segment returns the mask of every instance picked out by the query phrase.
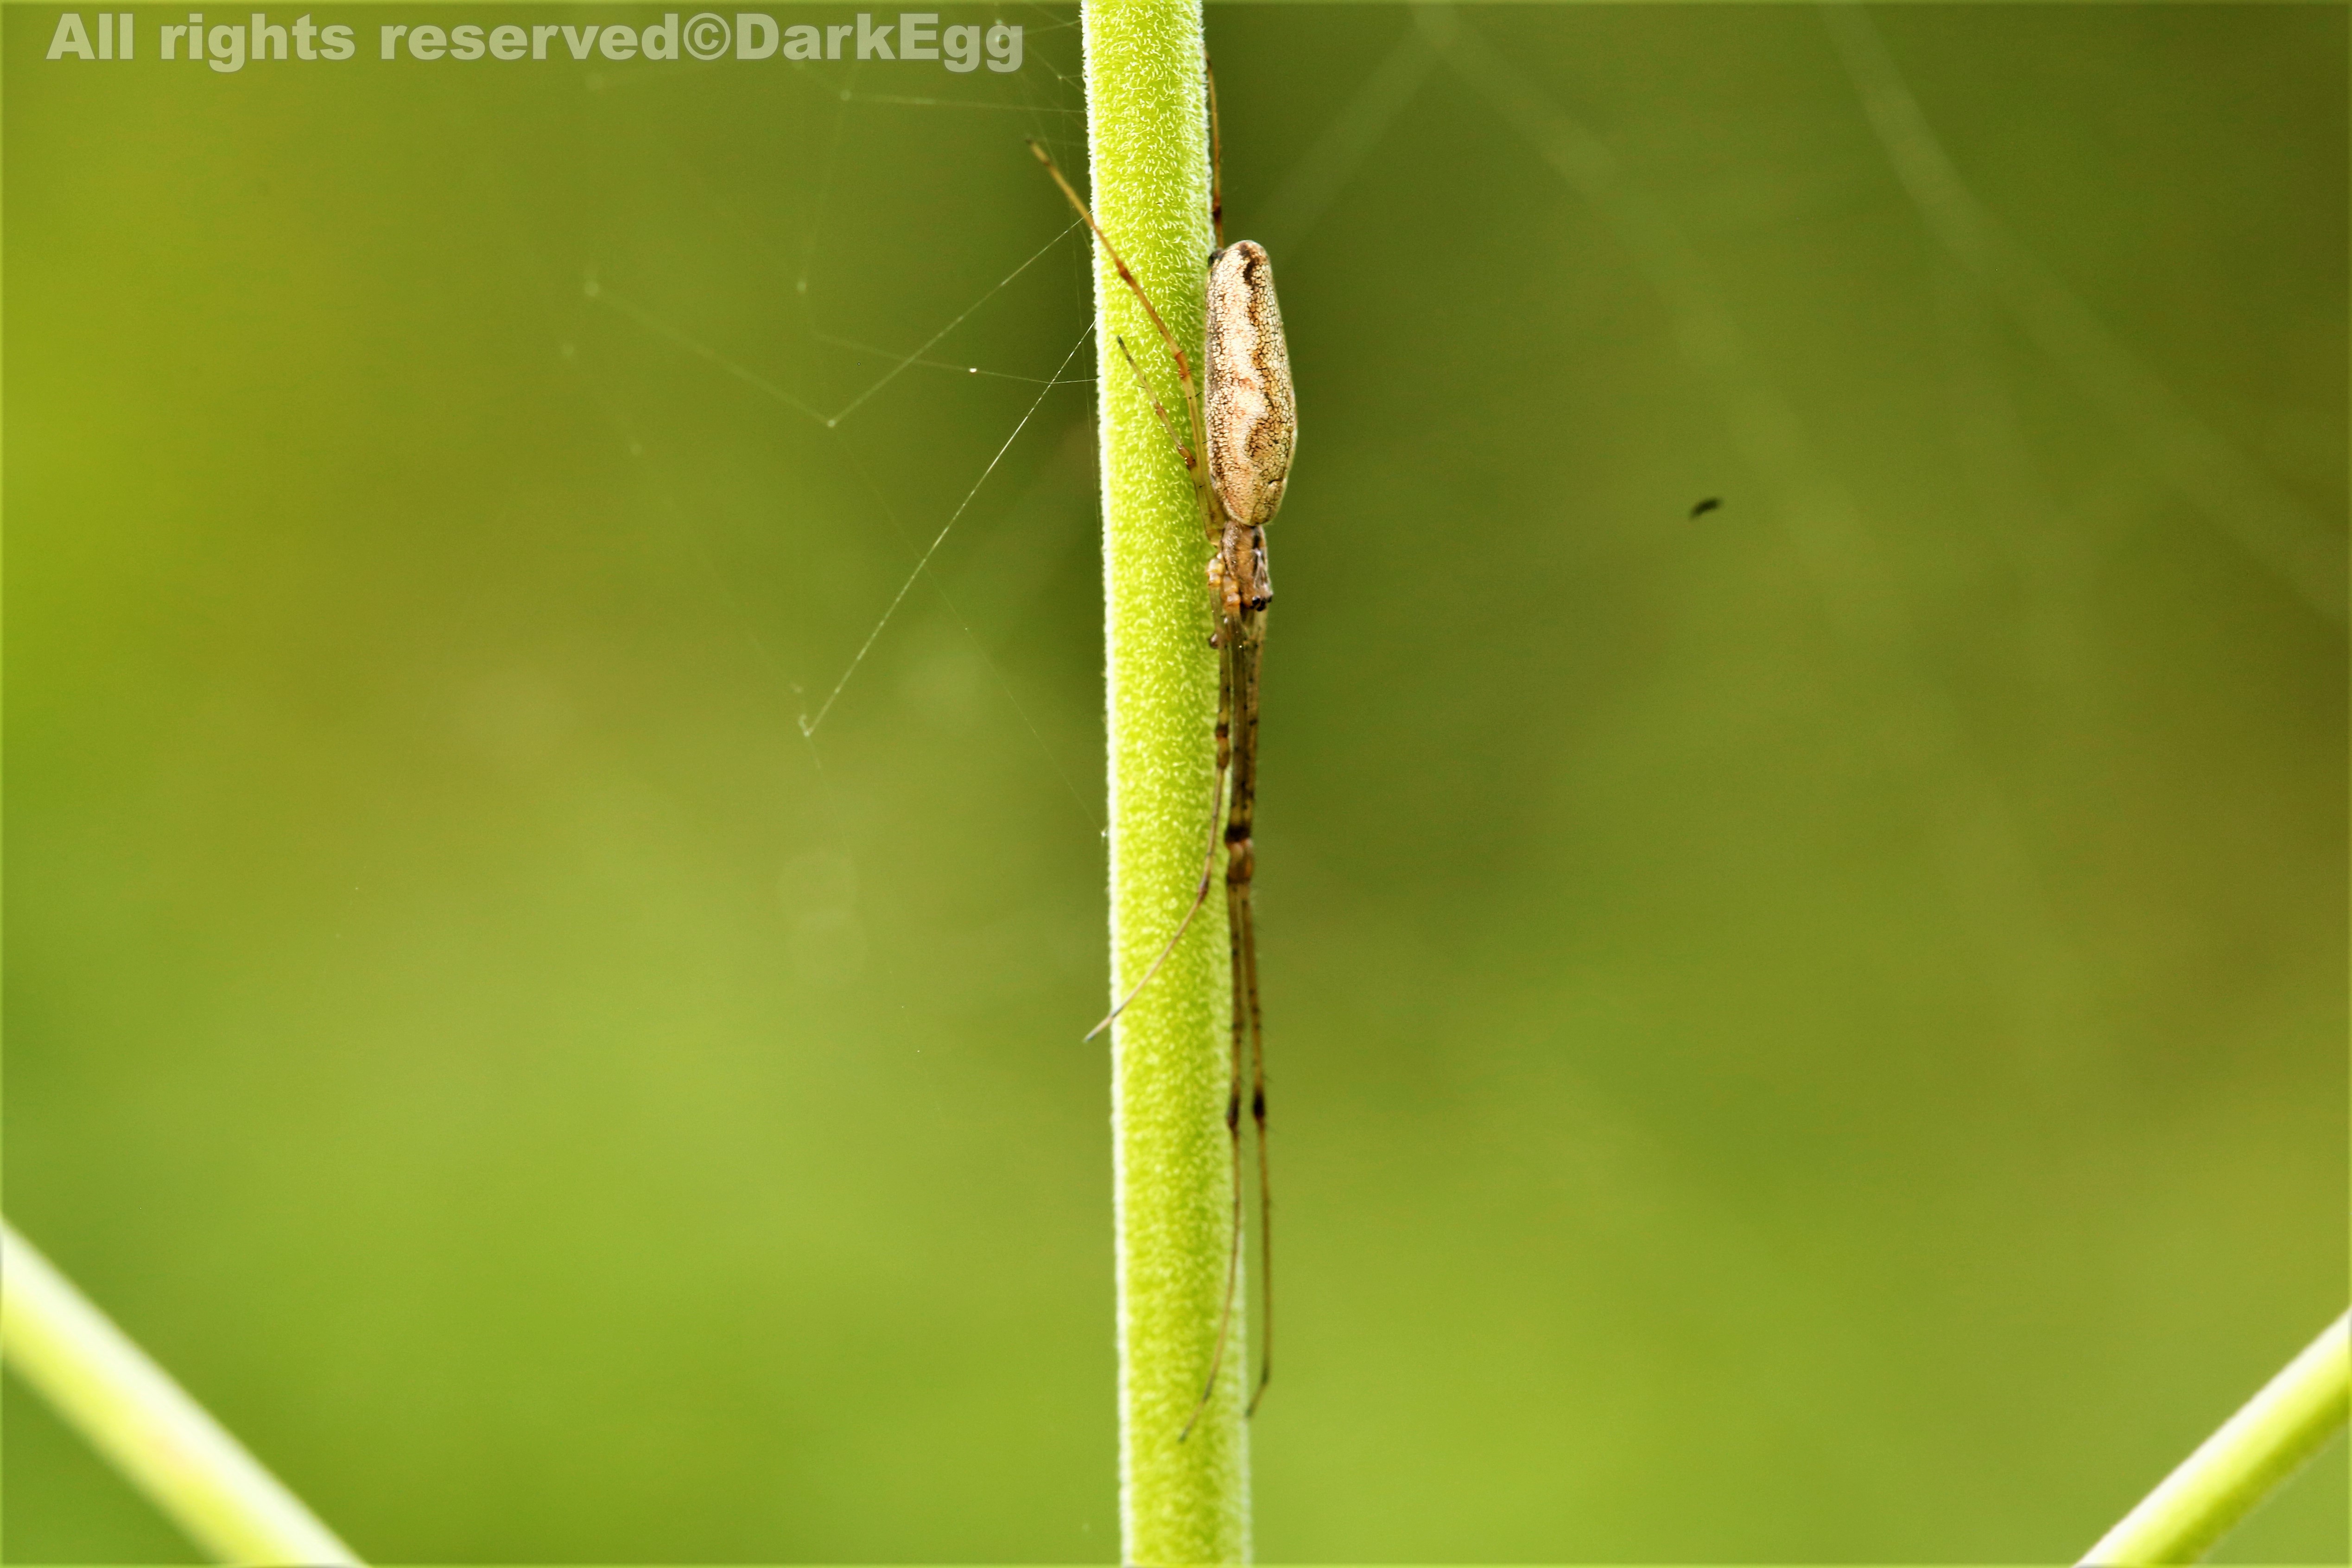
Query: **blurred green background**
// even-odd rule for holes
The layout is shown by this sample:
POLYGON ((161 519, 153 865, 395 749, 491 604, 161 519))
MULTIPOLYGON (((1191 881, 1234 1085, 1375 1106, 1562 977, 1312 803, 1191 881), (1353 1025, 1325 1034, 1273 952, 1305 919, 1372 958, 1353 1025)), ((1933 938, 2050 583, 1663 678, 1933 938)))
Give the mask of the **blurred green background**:
MULTIPOLYGON (((1831 24, 1810 7, 1522 7, 1417 20, 1401 7, 1214 7, 1233 228, 1274 248, 1304 418, 1267 658, 1258 875, 1282 1246, 1280 1375, 1254 1432, 1259 1553, 1280 1560, 2061 1560, 2074 1556, 2347 1299, 2347 21, 2341 7, 1904 8, 1831 24)), ((1105 1001, 1099 594, 1088 388, 1048 385, 1087 320, 1086 252, 1021 137, 1083 157, 1075 13, 1023 7, 1024 68, 961 78, 928 65, 377 62, 374 25, 463 16, 352 7, 361 58, 221 73, 144 59, 46 63, 54 7, 6 12, 6 1193, 9 1215, 350 1539, 382 1562, 1111 1560, 1118 1540, 1106 1058, 1078 1040, 1105 1001), (800 732, 954 518, 812 738, 800 732)), ((11 1561, 188 1561, 188 1548, 11 1379, 4 1484, 11 1561)), ((2342 1444, 2225 1549, 2234 1561, 2345 1560, 2342 1444)))

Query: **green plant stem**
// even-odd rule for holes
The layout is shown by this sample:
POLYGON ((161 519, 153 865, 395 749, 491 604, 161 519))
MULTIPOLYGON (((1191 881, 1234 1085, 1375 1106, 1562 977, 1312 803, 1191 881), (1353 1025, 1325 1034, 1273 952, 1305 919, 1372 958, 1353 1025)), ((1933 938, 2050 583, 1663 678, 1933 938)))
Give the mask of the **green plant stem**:
POLYGON ((357 1557, 229 1434, 14 1229, 0 1221, 0 1355, 198 1545, 222 1562, 305 1565, 355 1564, 357 1557))
POLYGON ((2196 1563, 2259 1503, 2285 1481, 2345 1425, 2352 1405, 2352 1312, 2339 1318, 2196 1450, 2081 1560, 2084 1564, 2105 1568, 2196 1563))
MULTIPOLYGON (((1226 1126, 1231 1009, 1223 901, 1213 895, 1153 982, 1122 1012, 1112 1034, 1124 1560, 1137 1564, 1245 1562, 1250 1549, 1246 1438, 1240 1399, 1248 1351, 1236 1323, 1209 1409, 1180 1441, 1201 1399, 1225 1298, 1234 1220, 1234 1176, 1226 1126)), ((1204 568, 1209 554, 1189 479, 1118 346, 1123 339, 1178 422, 1183 410, 1171 361, 1147 316, 1096 247, 1097 362, 1105 536, 1113 994, 1123 997, 1151 965, 1193 901, 1213 826, 1217 671, 1204 568)), ((1091 0, 1082 8, 1093 209, 1200 372, 1209 233, 1206 116, 1200 0, 1091 0)))

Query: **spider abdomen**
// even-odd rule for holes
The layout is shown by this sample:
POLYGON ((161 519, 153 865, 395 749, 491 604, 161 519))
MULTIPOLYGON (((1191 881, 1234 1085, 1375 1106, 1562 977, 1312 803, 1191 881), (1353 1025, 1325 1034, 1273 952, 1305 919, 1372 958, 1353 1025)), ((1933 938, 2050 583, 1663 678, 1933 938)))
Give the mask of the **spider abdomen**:
POLYGON ((1211 479, 1221 502, 1236 521, 1255 527, 1272 519, 1281 504, 1296 442, 1295 398, 1279 308, 1266 252, 1254 242, 1240 241, 1215 253, 1211 259, 1207 293, 1207 343, 1204 409, 1211 479))

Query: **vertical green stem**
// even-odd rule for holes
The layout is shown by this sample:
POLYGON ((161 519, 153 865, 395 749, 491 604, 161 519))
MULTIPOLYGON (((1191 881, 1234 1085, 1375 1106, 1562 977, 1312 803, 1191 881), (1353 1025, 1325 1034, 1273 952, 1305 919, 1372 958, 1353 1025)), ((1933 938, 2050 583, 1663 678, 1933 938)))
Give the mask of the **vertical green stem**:
POLYGON ((2089 1551, 2082 1563, 2101 1568, 2195 1563, 2344 1427, 2352 1406, 2352 1312, 2340 1317, 2171 1473, 2150 1495, 2089 1551))
MULTIPOLYGON (((1247 1452, 1240 1395, 1248 1356, 1236 1323, 1211 1406, 1181 1441, 1200 1400, 1223 1307, 1234 1231, 1234 1176, 1226 1126, 1231 1008, 1223 899, 1212 897, 1154 981, 1122 1013, 1113 1035, 1124 1559, 1129 1563, 1182 1564, 1246 1561, 1249 1550, 1247 1452)), ((1097 248, 1097 357, 1105 538, 1114 993, 1122 997, 1152 963, 1192 902, 1212 830, 1217 673, 1204 570, 1208 553, 1189 480, 1118 345, 1122 338, 1181 422, 1176 374, 1153 327, 1097 248)), ((1200 0, 1088 0, 1083 12, 1093 209, 1199 370, 1210 225, 1200 0)))
POLYGON ((205 1551, 223 1562, 302 1565, 353 1564, 357 1557, 244 1448, 13 1229, 0 1223, 0 1348, 9 1366, 35 1387, 168 1517, 205 1551))

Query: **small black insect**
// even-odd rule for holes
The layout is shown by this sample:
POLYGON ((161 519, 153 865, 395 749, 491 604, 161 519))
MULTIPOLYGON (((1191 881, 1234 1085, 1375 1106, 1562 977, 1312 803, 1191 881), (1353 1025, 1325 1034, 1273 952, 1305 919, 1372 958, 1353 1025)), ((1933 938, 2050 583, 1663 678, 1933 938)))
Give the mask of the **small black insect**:
POLYGON ((1720 498, 1711 497, 1700 500, 1692 507, 1689 513, 1689 518, 1694 520, 1706 514, 1719 508, 1723 504, 1720 498))

